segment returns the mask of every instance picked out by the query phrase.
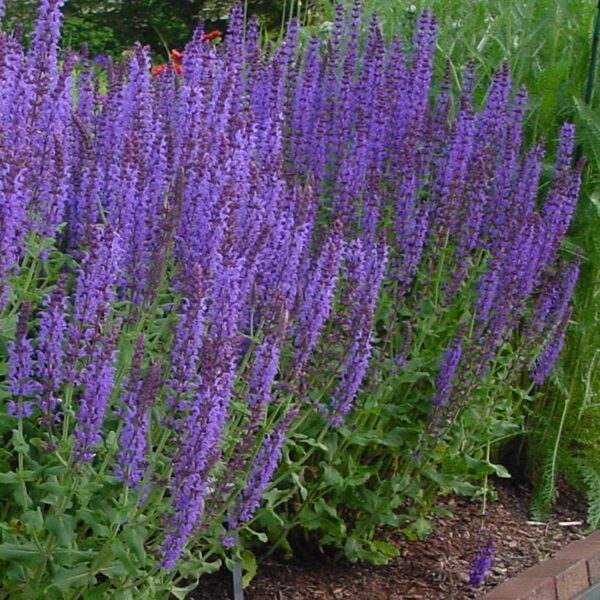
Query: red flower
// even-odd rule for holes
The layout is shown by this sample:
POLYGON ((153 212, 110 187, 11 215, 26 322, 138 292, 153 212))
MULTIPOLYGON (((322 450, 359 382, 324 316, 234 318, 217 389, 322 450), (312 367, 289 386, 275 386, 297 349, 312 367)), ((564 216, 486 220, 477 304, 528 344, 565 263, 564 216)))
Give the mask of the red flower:
POLYGON ((181 62, 183 57, 183 53, 175 49, 173 49, 170 54, 171 61, 175 63, 179 63, 181 62))
POLYGON ((201 40, 206 42, 221 38, 224 34, 219 30, 213 30, 213 31, 206 33, 202 34, 201 40))
POLYGON ((164 64, 160 64, 162 65, 153 66, 151 71, 153 75, 159 75, 163 73, 166 69, 168 65, 164 64))
POLYGON ((153 75, 159 75, 166 71, 170 65, 178 76, 182 74, 183 67, 182 65, 183 53, 176 49, 172 49, 170 53, 170 63, 158 65, 153 67, 151 71, 153 75))

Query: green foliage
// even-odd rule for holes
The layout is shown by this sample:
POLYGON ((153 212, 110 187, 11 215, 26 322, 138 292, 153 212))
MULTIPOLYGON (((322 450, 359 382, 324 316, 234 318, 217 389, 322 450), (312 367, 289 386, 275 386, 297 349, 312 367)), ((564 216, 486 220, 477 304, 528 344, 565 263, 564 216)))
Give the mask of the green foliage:
POLYGON ((587 518, 591 527, 596 528, 600 527, 600 461, 596 458, 591 458, 587 460, 583 459, 578 461, 577 465, 581 478, 585 484, 589 501, 587 518))
MULTIPOLYGON (((188 0, 177 2, 166 0, 106 0, 99 2, 92 0, 66 0, 64 8, 63 33, 63 44, 77 49, 85 44, 92 54, 120 55, 137 41, 150 46, 157 55, 167 56, 170 49, 184 47, 198 23, 204 21, 208 29, 216 28, 225 29, 229 12, 235 0, 188 0)), ((307 18, 312 2, 301 4, 295 0, 245 0, 246 13, 259 15, 266 29, 276 33, 281 30, 283 23, 293 15, 307 18)), ((33 24, 38 4, 38 0, 6 0, 7 12, 5 22, 8 28, 21 24, 27 33, 33 24)))

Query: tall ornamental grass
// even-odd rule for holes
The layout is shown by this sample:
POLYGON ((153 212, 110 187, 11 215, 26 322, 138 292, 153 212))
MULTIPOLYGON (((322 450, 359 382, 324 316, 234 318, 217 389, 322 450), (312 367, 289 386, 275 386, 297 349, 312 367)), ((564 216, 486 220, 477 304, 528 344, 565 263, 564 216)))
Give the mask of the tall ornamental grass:
MULTIPOLYGON (((394 507, 419 496, 424 481, 453 486, 455 476, 435 468, 443 454, 457 459, 468 446, 467 425, 483 445, 504 417, 510 430, 510 409, 499 394, 514 387, 513 372, 529 368, 535 384, 545 381, 563 342, 578 262, 562 255, 561 245, 576 202, 581 166, 571 168, 575 129, 567 123, 561 131, 557 159, 545 193, 539 195, 543 146, 522 149, 525 90, 513 93, 507 67, 497 71, 481 112, 472 105, 473 72, 467 67, 459 100, 454 101, 444 81, 438 94, 431 92, 436 23, 430 12, 420 16, 410 52, 398 38, 386 45, 375 18, 362 38, 360 4, 347 14, 339 7, 330 36, 299 44, 299 26, 292 21, 281 47, 260 48, 258 21, 246 23, 241 5, 232 12, 225 44, 215 46, 199 29, 177 62, 153 76, 147 49, 137 46, 119 63, 59 49, 61 0, 42 0, 31 45, 25 49, 11 33, 0 33, 0 284, 1 467, 0 588, 4 598, 133 598, 184 597, 200 576, 234 557, 252 571, 251 540, 281 545, 293 528, 319 532, 322 543, 344 547, 349 557, 377 558, 393 551, 372 537, 376 525, 394 521, 394 507), (258 521, 253 520, 265 494, 267 501, 258 521)), ((471 466, 475 475, 501 469, 474 451, 471 466)))

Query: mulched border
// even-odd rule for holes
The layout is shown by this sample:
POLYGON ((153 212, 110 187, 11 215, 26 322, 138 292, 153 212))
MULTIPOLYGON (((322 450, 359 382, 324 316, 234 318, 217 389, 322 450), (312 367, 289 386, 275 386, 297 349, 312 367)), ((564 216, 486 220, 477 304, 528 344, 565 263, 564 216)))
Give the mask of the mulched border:
MULTIPOLYGON (((440 500, 440 504, 452 513, 450 517, 434 517, 435 531, 422 540, 408 541, 401 534, 390 532, 384 538, 399 549, 400 556, 387 565, 375 566, 364 563, 334 562, 319 554, 303 558, 302 562, 266 561, 260 565, 259 573, 245 592, 245 600, 465 600, 481 598, 500 584, 553 555, 572 542, 584 538, 585 524, 585 503, 572 492, 562 490, 552 519, 541 525, 530 524, 528 510, 530 491, 526 486, 516 486, 499 481, 496 485, 497 499, 489 502, 485 521, 481 516, 481 500, 449 496, 440 500), (475 588, 468 584, 472 561, 480 549, 490 541, 495 545, 494 563, 483 585, 475 588), (560 525, 566 521, 580 524, 568 526, 560 525)), ((226 600, 232 598, 230 573, 224 572, 201 579, 200 588, 190 595, 191 600, 226 600)))

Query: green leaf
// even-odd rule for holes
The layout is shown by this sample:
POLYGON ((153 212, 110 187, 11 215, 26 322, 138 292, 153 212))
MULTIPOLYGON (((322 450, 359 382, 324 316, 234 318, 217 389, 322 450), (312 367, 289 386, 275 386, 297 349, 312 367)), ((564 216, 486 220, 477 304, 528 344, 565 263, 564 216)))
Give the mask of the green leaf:
POLYGON ((478 459, 467 455, 465 458, 465 462, 469 469, 469 474, 473 477, 482 477, 485 475, 491 474, 493 470, 491 463, 487 461, 482 459, 478 459))
POLYGON ((26 527, 29 533, 37 533, 43 530, 44 526, 44 518, 40 508, 39 507, 34 511, 27 511, 23 513, 22 520, 26 527))
POLYGON ((501 478, 511 478, 511 474, 510 473, 503 465, 499 464, 489 463, 491 468, 496 475, 497 476, 501 478))
POLYGON ((461 481, 457 481, 451 484, 451 488, 454 492, 460 495, 467 496, 473 496, 480 491, 480 486, 475 485, 469 482, 461 481))
POLYGON ((64 549, 58 548, 53 551, 52 556, 54 563, 66 566, 72 566, 92 559, 97 555, 97 551, 93 550, 84 550, 64 549))
POLYGON ((219 559, 209 562, 200 557, 200 559, 188 560, 181 563, 178 567, 179 572, 185 577, 190 579, 201 576, 200 575, 213 573, 219 570, 222 565, 222 561, 219 559))
POLYGON ((257 564, 256 559, 254 555, 250 550, 245 549, 241 551, 240 562, 244 573, 242 581, 244 589, 248 586, 252 580, 256 576, 257 570, 257 564))
POLYGON ((353 432, 349 432, 348 438, 352 444, 363 447, 379 442, 379 436, 376 432, 368 431, 355 431, 353 432))
POLYGON ((101 585, 95 585, 92 589, 88 589, 83 591, 83 600, 104 600, 108 597, 108 593, 112 585, 111 581, 107 581, 101 585))
POLYGON ((14 429, 12 437, 12 443, 13 447, 17 453, 23 454, 27 454, 29 450, 29 444, 25 440, 21 432, 17 429, 14 429))
POLYGON ((12 485, 19 482, 20 481, 19 477, 17 473, 13 471, 9 471, 11 472, 4 473, 0 473, 0 483, 11 485, 12 485))
POLYGON ((90 571, 90 568, 88 564, 84 564, 73 568, 59 568, 51 583, 59 589, 64 592, 72 588, 92 586, 96 583, 96 579, 90 571))
POLYGON ((46 468, 44 472, 49 478, 59 477, 69 472, 68 466, 60 465, 50 467, 46 468))
POLYGON ((104 567, 98 571, 109 578, 116 578, 125 577, 128 575, 128 571, 122 563, 122 562, 115 561, 104 567))
POLYGON ((323 452, 328 452, 329 450, 328 446, 321 442, 319 442, 314 439, 310 437, 308 437, 302 436, 301 444, 307 446, 316 448, 325 451, 323 452))
POLYGON ((13 493, 15 500, 16 504, 20 507, 24 509, 28 509, 32 505, 32 501, 28 493, 26 485, 24 482, 22 482, 16 486, 13 493))
POLYGON ((377 551, 389 557, 397 557, 400 553, 397 547, 387 542, 378 540, 374 540, 372 543, 373 548, 377 551))
POLYGON ((420 517, 414 521, 411 525, 401 530, 401 531, 409 540, 414 541, 423 538, 432 532, 433 528, 432 522, 422 517, 420 517))
POLYGON ((138 576, 139 572, 138 568, 132 560, 130 555, 126 548, 120 540, 115 540, 111 546, 111 549, 114 554, 122 563, 129 574, 133 576, 138 576))
MULTIPOLYGON (((17 425, 17 419, 13 416, 6 414, 0 414, 0 435, 4 435, 6 433, 15 429, 17 425)), ((7 373, 7 363, 0 363, 0 376, 5 376, 7 373)))
POLYGON ((10 562, 14 562, 29 565, 36 565, 44 562, 45 558, 33 544, 26 544, 4 543, 0 545, 0 560, 4 560, 10 562))
POLYGON ((142 527, 128 527, 123 531, 124 538, 127 544, 142 564, 146 561, 146 551, 144 545, 148 533, 147 530, 142 527))
POLYGON ((179 600, 184 600, 189 596, 187 595, 198 587, 199 581, 197 580, 191 583, 185 587, 175 587, 170 589, 169 592, 179 600))
POLYGON ((12 471, 0 474, 0 483, 11 485, 23 482, 33 481, 36 477, 38 473, 32 470, 25 470, 21 473, 15 472, 12 471))
POLYGON ((261 542, 264 543, 268 542, 268 538, 267 534, 263 532, 259 532, 254 530, 249 527, 245 527, 243 531, 248 533, 252 536, 256 538, 261 542))
POLYGON ((361 486, 365 483, 371 478, 373 474, 377 472, 378 466, 376 465, 371 465, 367 466, 361 467, 356 466, 353 471, 351 475, 345 479, 345 483, 350 486, 356 487, 361 486))
POLYGON ((48 531, 54 535, 62 546, 70 547, 73 544, 76 524, 74 517, 67 515, 49 515, 46 520, 46 524, 48 531))
POLYGON ((321 464, 323 471, 323 481, 326 485, 335 487, 340 486, 343 482, 343 478, 341 474, 333 467, 322 462, 321 464))
POLYGON ((96 511, 94 512, 87 508, 82 508, 77 511, 77 517, 91 528, 97 536, 106 538, 110 536, 110 528, 100 523, 100 521, 104 515, 100 514, 96 511))
POLYGON ((116 431, 109 431, 105 439, 105 446, 108 451, 114 451, 118 450, 119 446, 118 437, 116 431))
POLYGON ((354 535, 350 535, 346 540, 344 547, 344 551, 349 560, 354 561, 358 560, 362 552, 362 545, 358 538, 354 535))
POLYGON ((82 507, 87 507, 92 498, 97 497, 98 493, 103 491, 103 485, 97 482, 93 482, 88 479, 81 478, 80 485, 77 490, 77 498, 79 502, 82 507))
POLYGON ((319 497, 314 504, 315 508, 315 512, 319 514, 323 514, 336 519, 338 518, 336 509, 333 506, 329 505, 323 497, 319 497))
POLYGON ((37 488, 47 492, 53 496, 62 497, 66 496, 68 494, 68 490, 65 486, 60 484, 56 475, 48 476, 48 480, 38 485, 37 484, 37 488))
POLYGON ((299 516, 299 521, 302 528, 306 530, 312 530, 319 529, 322 525, 322 521, 321 517, 312 510, 304 506, 299 516))
POLYGON ((381 444, 392 447, 400 447, 409 440, 414 440, 420 431, 415 427, 410 428, 408 427, 396 427, 380 439, 381 444))
POLYGON ((305 486, 298 473, 292 471, 291 477, 299 493, 302 500, 306 500, 308 495, 308 491, 305 486))

